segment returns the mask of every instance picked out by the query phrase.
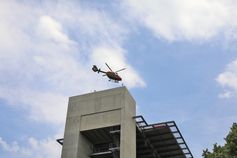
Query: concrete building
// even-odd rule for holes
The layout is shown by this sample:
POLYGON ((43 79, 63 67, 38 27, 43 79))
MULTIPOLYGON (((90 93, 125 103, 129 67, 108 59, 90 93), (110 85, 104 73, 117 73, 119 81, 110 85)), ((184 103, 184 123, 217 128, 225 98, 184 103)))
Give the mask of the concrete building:
POLYGON ((116 88, 82 95, 70 97, 69 102, 64 137, 65 138, 56 140, 62 145, 62 151, 61 158, 180 158, 193 157, 174 121, 152 124, 147 123, 142 116, 136 116, 136 105, 135 101, 125 86, 124 87, 116 88))

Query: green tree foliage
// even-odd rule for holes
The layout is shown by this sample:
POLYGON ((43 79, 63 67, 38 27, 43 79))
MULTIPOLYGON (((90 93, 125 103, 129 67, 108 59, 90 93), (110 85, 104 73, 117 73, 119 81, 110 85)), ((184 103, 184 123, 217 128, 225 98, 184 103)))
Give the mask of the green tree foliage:
POLYGON ((234 123, 231 128, 230 132, 229 133, 225 139, 226 142, 224 146, 221 146, 216 143, 213 145, 213 149, 212 152, 207 149, 204 150, 202 156, 205 158, 237 158, 237 123, 234 123))

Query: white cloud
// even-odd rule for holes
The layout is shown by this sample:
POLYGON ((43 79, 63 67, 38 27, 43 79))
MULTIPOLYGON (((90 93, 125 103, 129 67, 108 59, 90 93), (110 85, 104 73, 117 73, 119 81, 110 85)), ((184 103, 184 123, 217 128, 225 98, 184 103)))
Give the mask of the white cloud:
POLYGON ((45 91, 47 92, 36 91, 28 89, 23 89, 13 90, 5 89, 1 88, 0 93, 0 97, 5 99, 12 105, 16 105, 20 106, 20 107, 28 110, 30 114, 28 117, 31 119, 36 121, 47 122, 60 125, 63 126, 63 122, 64 124, 66 117, 65 119, 66 114, 68 97, 61 94, 50 92, 45 91))
POLYGON ((226 92, 219 94, 219 98, 231 98, 233 95, 234 94, 230 91, 226 91, 226 92))
POLYGON ((234 95, 237 91, 237 59, 235 60, 226 66, 226 68, 224 72, 220 73, 216 79, 219 84, 223 87, 226 88, 226 92, 225 92, 219 96, 222 98, 228 98, 234 95))
POLYGON ((46 16, 41 16, 39 20, 39 30, 40 36, 50 39, 51 39, 56 42, 60 42, 68 44, 73 43, 75 43, 71 40, 70 40, 68 36, 63 32, 63 28, 61 24, 51 17, 44 15, 46 16))
MULTIPOLYGON (((114 84, 108 83, 106 79, 99 76, 91 70, 92 64, 98 64, 108 62, 115 69, 125 66, 127 69, 123 76, 125 84, 129 87, 143 87, 145 83, 126 58, 126 51, 121 46, 129 31, 126 27, 114 20, 105 13, 88 8, 81 7, 79 3, 73 2, 71 3, 60 1, 56 4, 51 3, 47 4, 41 3, 41 5, 30 3, 25 4, 17 1, 1 1, 0 12, 0 23, 0 99, 5 101, 13 107, 22 108, 27 111, 26 117, 31 120, 49 123, 53 126, 57 126, 64 127, 68 97, 73 95, 114 86, 114 84)), ((56 144, 55 137, 51 137, 40 140, 32 137, 27 139, 26 145, 21 145, 17 142, 8 143, 1 138, 0 141, 0 148, 12 157, 56 158, 60 156, 61 145, 56 144)))
POLYGON ((19 147, 17 143, 16 142, 12 142, 12 144, 7 144, 0 136, 0 145, 3 150, 9 152, 17 152, 19 149, 19 147))
POLYGON ((3 138, 0 137, 0 150, 5 151, 3 152, 8 152, 12 158, 28 158, 32 157, 37 158, 59 158, 60 156, 60 150, 61 146, 57 143, 55 138, 48 138, 40 140, 38 140, 35 138, 31 137, 27 139, 27 141, 26 145, 23 146, 19 145, 19 143, 15 141, 14 141, 11 143, 6 142, 3 138))
POLYGON ((237 5, 236 1, 232 0, 192 0, 174 0, 170 1, 156 0, 151 0, 147 1, 145 0, 139 1, 139 3, 135 0, 129 0, 124 2, 124 3, 132 15, 148 28, 152 30, 157 37, 161 37, 171 41, 176 40, 184 39, 189 40, 203 40, 209 39, 223 33, 228 33, 228 31, 233 29, 236 30, 237 24, 236 17, 237 13, 236 9, 237 5))
POLYGON ((0 83, 0 98, 5 100, 13 106, 21 106, 21 108, 28 109, 30 113, 29 118, 39 121, 48 122, 59 125, 64 124, 68 96, 90 91, 97 90, 111 86, 106 79, 98 77, 91 69, 92 64, 102 63, 111 61, 111 66, 124 66, 128 69, 123 73, 127 74, 124 81, 128 87, 140 87, 146 85, 133 67, 129 63, 126 59, 125 51, 121 45, 128 32, 126 28, 108 15, 95 9, 85 8, 81 7, 80 3, 59 1, 57 4, 44 2, 40 5, 33 3, 24 4, 17 1, 1 1, 0 10, 0 16, 5 18, 0 19, 0 83), (113 47, 104 48, 104 45, 117 45, 113 47), (95 56, 101 56, 98 58, 92 58, 95 56))

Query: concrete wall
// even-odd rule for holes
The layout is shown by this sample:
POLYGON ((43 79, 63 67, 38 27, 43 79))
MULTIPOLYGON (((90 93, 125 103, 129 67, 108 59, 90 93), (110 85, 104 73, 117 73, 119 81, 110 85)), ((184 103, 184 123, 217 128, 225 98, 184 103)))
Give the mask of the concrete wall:
POLYGON ((65 128, 64 141, 62 152, 62 158, 89 158, 91 151, 91 144, 84 136, 80 134, 80 131, 118 125, 121 125, 121 133, 120 158, 136 158, 136 127, 135 122, 132 118, 135 114, 135 101, 124 86, 119 88, 111 89, 103 91, 86 94, 78 96, 70 97, 69 101, 66 124, 65 128))
POLYGON ((115 110, 107 111, 103 112, 90 114, 86 115, 82 115, 81 118, 81 122, 80 131, 84 131, 87 130, 100 128, 112 126, 116 125, 120 125, 121 121, 121 109, 117 109, 115 110))
POLYGON ((136 125, 135 121, 132 117, 136 115, 136 111, 135 100, 130 96, 128 91, 126 90, 123 97, 123 101, 122 105, 123 107, 121 113, 121 117, 122 117, 121 121, 121 125, 120 150, 120 158, 136 158, 136 125))

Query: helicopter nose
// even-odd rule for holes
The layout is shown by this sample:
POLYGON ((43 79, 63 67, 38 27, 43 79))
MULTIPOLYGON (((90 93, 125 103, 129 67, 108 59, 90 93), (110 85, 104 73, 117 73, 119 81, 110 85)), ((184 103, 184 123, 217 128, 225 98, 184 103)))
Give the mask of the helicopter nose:
POLYGON ((121 81, 122 79, 122 78, 118 76, 118 80, 121 81))

